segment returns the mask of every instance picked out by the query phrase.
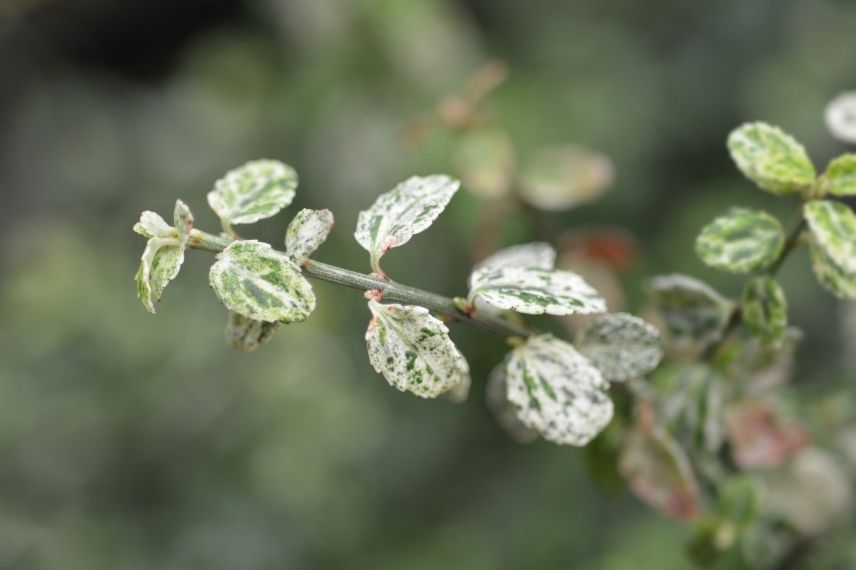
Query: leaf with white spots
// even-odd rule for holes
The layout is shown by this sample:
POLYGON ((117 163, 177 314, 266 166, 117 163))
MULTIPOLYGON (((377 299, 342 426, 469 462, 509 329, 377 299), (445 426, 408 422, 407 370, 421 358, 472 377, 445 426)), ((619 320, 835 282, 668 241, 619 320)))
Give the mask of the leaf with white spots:
POLYGON ((290 166, 275 160, 255 160, 230 171, 215 183, 214 188, 207 196, 209 205, 221 219, 230 224, 247 224, 273 216, 292 202, 298 182, 297 173, 290 166))
POLYGON ((525 163, 520 176, 520 196, 531 205, 544 210, 563 210, 594 201, 601 196, 613 180, 613 168, 609 159, 600 154, 579 146, 564 147, 543 149, 525 163))
POLYGON ((517 347, 510 352, 503 364, 508 400, 515 406, 518 418, 523 424, 539 433, 547 440, 555 443, 581 446, 586 444, 606 427, 613 415, 613 404, 606 392, 608 385, 591 361, 576 351, 573 346, 549 335, 532 336, 522 345, 517 347))
POLYGON ((696 252, 704 263, 714 268, 736 273, 743 273, 757 270, 766 267, 775 261, 781 252, 785 241, 784 231, 779 221, 769 214, 763 211, 740 208, 733 208, 725 214, 716 218, 709 224, 703 228, 696 241, 696 252))
POLYGON ((510 437, 519 443, 530 443, 538 439, 538 432, 525 425, 518 417, 516 408, 508 399, 505 372, 505 363, 495 366, 489 377, 485 391, 486 404, 497 422, 510 437))
POLYGON ((846 92, 841 94, 828 104, 824 114, 827 127, 833 136, 844 142, 856 144, 856 92, 846 92))
POLYGON ((585 325, 579 332, 576 343, 577 349, 599 369, 604 379, 611 382, 624 381, 643 376, 656 368, 663 356, 663 348, 659 332, 654 326, 639 318, 625 313, 614 313, 596 317, 585 325))
POLYGON ((812 242, 810 249, 810 256, 813 270, 818 281, 824 288, 837 297, 844 299, 856 299, 856 272, 848 273, 835 263, 822 248, 812 242))
POLYGON ((759 276, 749 281, 743 291, 741 299, 741 312, 742 318, 754 335, 766 346, 777 346, 783 338, 787 327, 787 302, 784 292, 779 284, 770 276, 759 276))
POLYGON ((744 124, 729 135, 727 144, 732 157, 741 172, 761 188, 775 194, 787 194, 801 191, 811 186, 815 179, 815 170, 803 146, 792 137, 776 127, 760 122, 744 124))
POLYGON ((302 265, 308 258, 326 239, 334 224, 333 214, 328 210, 320 210, 302 209, 293 219, 286 230, 285 243, 286 252, 297 265, 302 265))
POLYGON ((469 280, 470 285, 475 280, 479 280, 481 275, 500 269, 511 267, 526 268, 554 269, 557 255, 555 250, 550 244, 542 242, 533 242, 526 244, 513 246, 500 250, 479 262, 474 266, 469 280))
POLYGON ((141 259, 141 263, 135 278, 138 296, 149 313, 155 313, 154 303, 160 300, 165 288, 177 275, 184 260, 184 249, 176 237, 152 237, 148 241, 141 259))
POLYGON ((822 178, 822 188, 827 193, 838 196, 849 196, 856 195, 856 154, 845 154, 830 162, 822 178))
POLYGON ((229 309, 251 319, 272 322, 280 321, 286 323, 302 321, 315 309, 315 296, 310 284, 302 275, 300 269, 287 256, 272 249, 270 245, 253 240, 232 242, 219 256, 219 260, 211 267, 209 274, 210 283, 221 302, 229 309))
POLYGON ((181 247, 186 247, 194 222, 194 218, 188 206, 182 200, 177 200, 174 209, 174 225, 181 247))
POLYGON ((355 237, 357 242, 370 253, 372 270, 382 275, 379 264, 380 258, 391 249, 404 244, 410 240, 412 236, 427 229, 445 208, 459 187, 460 182, 444 175, 434 175, 426 177, 414 176, 397 185, 394 189, 380 196, 369 209, 359 213, 355 237))
POLYGON ((230 310, 225 333, 227 343, 234 349, 245 352, 251 352, 266 344, 274 334, 282 327, 283 323, 279 322, 268 322, 252 319, 230 310))
POLYGON ((606 303, 599 293, 577 274, 566 271, 533 267, 518 267, 510 266, 476 271, 471 275, 470 282, 469 302, 474 303, 481 301, 499 309, 510 310, 527 314, 543 314, 560 315, 602 313, 606 311, 606 303))
POLYGON ((856 215, 848 206, 842 203, 825 200, 814 200, 805 204, 804 209, 805 217, 812 232, 816 243, 836 265, 846 273, 851 274, 856 272, 856 215))
POLYGON ((463 186, 466 190, 479 197, 491 199, 507 195, 511 187, 514 176, 514 148, 508 135, 499 129, 469 133, 465 136, 456 150, 455 162, 461 175, 463 186))
POLYGON ((169 237, 175 237, 177 232, 174 227, 169 225, 161 216, 154 212, 150 211, 143 211, 139 221, 133 227, 133 231, 147 238, 151 238, 158 237, 162 238, 169 237))
POLYGON ((649 284, 649 296, 652 305, 662 319, 669 338, 676 347, 684 348, 694 344, 705 346, 719 339, 731 315, 734 305, 706 284, 696 279, 683 275, 668 275, 653 278, 649 284))
POLYGON ((402 391, 407 391, 424 398, 434 398, 470 381, 468 364, 449 337, 447 327, 440 321, 432 316, 426 308, 415 306, 404 306, 397 304, 382 304, 371 298, 368 304, 373 316, 365 336, 370 361, 375 370, 383 375, 390 385, 402 391))

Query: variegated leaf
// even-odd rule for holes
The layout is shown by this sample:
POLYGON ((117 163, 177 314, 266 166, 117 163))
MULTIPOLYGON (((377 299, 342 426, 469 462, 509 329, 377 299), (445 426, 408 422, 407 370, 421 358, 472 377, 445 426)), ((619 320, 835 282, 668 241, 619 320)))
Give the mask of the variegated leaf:
POLYGON ((463 404, 468 398, 471 387, 471 377, 467 375, 444 394, 448 399, 448 400, 455 404, 463 404))
POLYGON ((181 247, 185 247, 190 236, 191 231, 193 228, 194 218, 188 206, 182 200, 177 200, 174 209, 174 224, 181 247))
POLYGON ((745 124, 732 132, 728 139, 728 145, 731 155, 741 172, 761 188, 775 194, 786 194, 801 191, 811 186, 815 179, 815 170, 804 148, 795 139, 778 128, 761 122, 745 124))
POLYGON ((718 340, 729 319, 734 306, 732 302, 724 298, 706 284, 696 279, 683 275, 668 275, 653 278, 649 284, 649 295, 653 306, 662 318, 670 340, 677 347, 684 348, 693 344, 704 346, 718 340))
POLYGON ((133 231, 147 238, 160 237, 158 238, 175 237, 177 233, 174 227, 169 225, 161 216, 154 212, 150 211, 143 211, 139 221, 133 227, 133 231))
POLYGON ((292 202, 298 182, 297 173, 290 166, 275 160, 255 160, 230 171, 215 183, 214 188, 207 196, 209 205, 221 219, 231 224, 247 224, 273 216, 292 202))
POLYGON ((757 270, 769 265, 777 259, 782 250, 785 240, 784 230, 777 219, 763 211, 740 208, 733 208, 725 214, 715 219, 703 228, 696 241, 696 252, 704 263, 715 268, 736 273, 742 273, 757 270))
POLYGON ((831 293, 837 297, 844 299, 856 299, 856 272, 848 273, 835 263, 822 248, 812 242, 810 249, 810 254, 813 271, 820 284, 831 293))
POLYGON ((812 232, 816 243, 836 265, 846 273, 851 274, 856 272, 856 215, 846 204, 825 200, 814 200, 805 204, 804 209, 805 217, 812 232))
POLYGON ((500 250, 481 261, 473 267, 469 281, 470 285, 482 275, 490 272, 508 267, 515 267, 547 269, 554 269, 557 255, 555 250, 550 244, 542 242, 533 242, 526 244, 513 246, 500 250))
POLYGON ((600 154, 579 146, 543 149, 525 163, 520 179, 520 196, 531 205, 544 210, 563 210, 593 201, 602 195, 611 183, 613 178, 613 168, 609 159, 600 154))
POLYGON ((424 398, 433 398, 454 389, 462 383, 469 383, 469 366, 448 335, 448 329, 442 322, 430 315, 427 309, 417 306, 404 306, 397 304, 383 304, 371 299, 368 304, 373 316, 365 336, 370 361, 375 370, 383 375, 390 385, 402 391, 407 391, 424 398))
POLYGON ((267 322, 252 319, 230 310, 225 331, 226 342, 234 349, 245 352, 251 352, 267 343, 273 335, 284 325, 280 322, 267 322))
POLYGON ((184 249, 176 237, 152 237, 148 241, 141 259, 141 263, 135 278, 138 296, 149 313, 155 313, 154 303, 160 300, 165 288, 177 275, 184 260, 184 249))
POLYGON ((534 267, 502 267, 474 272, 470 277, 471 286, 468 299, 472 303, 481 301, 500 309, 511 310, 527 314, 545 314, 558 315, 599 313, 607 310, 606 303, 599 293, 578 275, 572 272, 534 267))
POLYGON ((741 299, 741 313, 743 320, 758 339, 766 346, 775 346, 783 339, 787 325, 787 302, 784 292, 779 284, 770 276, 759 276, 749 281, 744 289, 741 299))
POLYGON ((856 92, 846 92, 841 94, 828 104, 824 113, 827 126, 832 135, 838 139, 847 143, 856 143, 856 92))
POLYGON ((823 189, 830 194, 840 196, 847 196, 856 195, 856 154, 845 154, 830 162, 823 176, 823 189))
POLYGON ((575 350, 572 345, 548 335, 537 335, 529 338, 524 344, 513 349, 504 362, 504 370, 508 399, 517 409, 517 416, 523 424, 536 431, 549 441, 560 444, 583 446, 604 429, 613 416, 613 404, 606 392, 608 384, 590 361, 575 350))
POLYGON ((380 196, 368 210, 359 213, 355 237, 359 244, 370 253, 372 269, 377 273, 382 273, 379 264, 380 258, 391 249, 404 244, 410 240, 412 236, 427 229, 445 208, 459 187, 460 182, 444 175, 434 175, 426 177, 414 176, 397 185, 394 189, 380 196))
POLYGON ((663 356, 663 348, 659 332, 654 326, 639 318, 625 313, 614 313, 596 317, 582 328, 577 337, 576 346, 581 353, 592 361, 607 381, 624 381, 643 376, 656 368, 663 356))
POLYGON ((281 321, 286 323, 302 321, 314 310, 316 301, 312 288, 299 269, 287 256, 272 249, 270 245, 253 240, 232 242, 219 256, 219 260, 211 267, 209 274, 210 283, 221 302, 229 309, 251 319, 269 322, 281 321))
POLYGON ((508 399, 505 371, 505 362, 494 368, 489 377, 485 391, 486 404, 497 422, 506 432, 513 439, 519 443, 530 443, 537 439, 538 432, 527 426, 518 418, 517 409, 508 399))
POLYGON ((334 224, 333 214, 328 210, 320 210, 302 209, 293 219, 286 230, 285 243, 286 252, 296 264, 302 265, 308 258, 326 239, 334 224))
POLYGON ((512 143, 508 135, 500 129, 485 130, 467 134, 458 147, 455 162, 462 178, 463 186, 466 190, 482 198, 497 198, 505 195, 509 192, 514 176, 514 151, 512 143))

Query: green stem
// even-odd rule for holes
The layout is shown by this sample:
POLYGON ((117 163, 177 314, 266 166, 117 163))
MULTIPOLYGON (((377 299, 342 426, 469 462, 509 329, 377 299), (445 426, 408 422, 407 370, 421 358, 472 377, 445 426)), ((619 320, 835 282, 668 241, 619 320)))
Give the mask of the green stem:
MULTIPOLYGON (((302 270, 307 276, 334 284, 363 291, 381 291, 384 300, 405 304, 422 306, 432 311, 452 318, 459 322, 472 325, 497 335, 505 337, 515 336, 526 337, 533 333, 528 329, 507 321, 476 313, 468 314, 459 309, 453 298, 443 296, 424 290, 313 260, 308 259, 303 263, 302 270)), ((229 238, 218 236, 195 229, 191 231, 189 243, 191 248, 219 252, 226 248, 231 242, 229 238)))

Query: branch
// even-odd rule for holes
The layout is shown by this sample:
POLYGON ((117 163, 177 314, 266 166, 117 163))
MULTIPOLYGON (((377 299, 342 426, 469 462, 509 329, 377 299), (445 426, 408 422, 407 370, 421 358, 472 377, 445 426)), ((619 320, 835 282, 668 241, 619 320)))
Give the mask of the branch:
MULTIPOLYGON (((330 283, 363 291, 377 290, 381 292, 384 299, 405 304, 422 306, 433 312, 447 316, 459 322, 477 327, 489 332, 506 338, 511 336, 528 337, 533 333, 529 329, 501 319, 475 313, 467 314, 460 309, 454 299, 413 287, 382 279, 375 276, 361 273, 313 260, 307 259, 301 267, 302 271, 309 277, 330 283)), ((228 238, 214 235, 193 228, 188 244, 191 248, 215 252, 220 252, 233 241, 228 238)))

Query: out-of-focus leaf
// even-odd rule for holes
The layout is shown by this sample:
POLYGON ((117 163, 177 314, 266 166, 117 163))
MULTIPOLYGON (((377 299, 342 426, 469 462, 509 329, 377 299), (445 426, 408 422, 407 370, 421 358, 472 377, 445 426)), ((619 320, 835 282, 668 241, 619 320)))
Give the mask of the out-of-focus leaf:
POLYGON ((810 247, 810 256, 813 270, 818 281, 824 288, 837 297, 844 299, 856 299, 856 272, 847 272, 835 263, 824 250, 821 246, 812 243, 810 247))
POLYGON ((302 265, 306 260, 326 239, 334 224, 333 214, 328 210, 319 210, 303 209, 295 216, 289 224, 286 232, 285 241, 286 254, 298 265, 302 265))
POLYGON ((270 245, 253 240, 232 242, 219 256, 219 260, 211 267, 209 274, 210 283, 221 302, 229 309, 251 319, 269 322, 281 321, 286 323, 304 321, 315 308, 315 296, 310 284, 302 275, 300 269, 287 256, 272 249, 270 245))
POLYGON ((660 405, 658 409, 660 423, 671 433, 675 434, 681 444, 690 452, 697 452, 702 456, 708 456, 718 451, 725 439, 723 379, 709 366, 701 364, 675 363, 659 368, 651 379, 661 397, 660 405))
POLYGON ((812 200, 805 204, 804 208, 805 218, 812 231, 816 245, 821 248, 830 259, 844 272, 850 274, 856 273, 856 215, 846 204, 825 200, 812 200))
POLYGON ((508 400, 505 371, 505 367, 501 365, 494 368, 489 377, 485 392, 487 406, 500 426, 507 432, 510 437, 519 443, 530 443, 536 440, 539 433, 525 424, 518 418, 516 407, 508 400))
POLYGON ((776 280, 768 276, 759 276, 750 280, 744 288, 741 298, 741 313, 743 320, 758 339, 767 346, 777 345, 783 338, 788 323, 787 310, 787 300, 783 290, 776 280))
POLYGON ((434 398, 453 389, 463 382, 469 384, 469 368, 467 362, 449 337, 447 327, 422 307, 393 304, 383 304, 371 299, 368 304, 373 316, 365 336, 370 361, 375 370, 383 375, 390 385, 402 391, 407 391, 423 398, 434 398))
POLYGON ((579 331, 576 343, 578 350, 592 361, 607 381, 623 381, 643 376, 657 367, 663 355, 663 350, 659 332, 654 326, 637 317, 624 313, 614 313, 596 317, 579 331))
POLYGON ((251 352, 266 344, 281 327, 283 323, 279 322, 268 322, 252 319, 230 310, 225 333, 227 343, 234 349, 245 352, 251 352))
POLYGON ((247 224, 273 216, 292 202, 298 183, 297 173, 290 166, 275 160, 254 160, 230 171, 215 183, 214 188, 207 196, 209 205, 221 219, 232 224, 247 224))
MULTIPOLYGON (((830 162, 822 178, 823 183, 822 187, 824 191, 830 194, 840 196, 845 196, 856 195, 856 154, 845 154, 830 162)), ((856 107, 854 107, 854 117, 856 117, 856 107)))
POLYGON ((743 124, 729 135, 728 146, 731 155, 741 172, 761 188, 775 194, 786 194, 801 191, 811 186, 815 179, 815 170, 804 148, 795 139, 778 128, 761 122, 743 124))
POLYGON ((715 219, 703 228, 696 241, 696 252, 704 263, 715 268, 736 273, 742 273, 757 270, 769 265, 777 259, 781 252, 785 241, 784 231, 779 221, 764 211, 734 208, 725 214, 715 219))
POLYGON ((456 151, 455 162, 460 173, 464 189, 480 197, 489 199, 502 197, 508 193, 513 183, 515 162, 513 146, 509 136, 499 128, 490 130, 476 131, 465 134, 456 151))
POLYGON ((613 167, 608 158, 585 148, 577 146, 543 149, 525 163, 520 178, 520 196, 531 205, 544 210, 564 210, 596 200, 606 190, 613 180, 613 167))
POLYGON ((829 130, 833 136, 844 142, 856 144, 856 92, 846 92, 841 94, 831 101, 827 106, 824 114, 826 123, 829 130))
POLYGON ((775 408, 767 399, 745 399, 730 407, 726 413, 726 424, 732 459, 738 467, 745 470, 774 468, 779 465, 809 443, 806 431, 799 424, 783 422, 775 408))
POLYGON ((543 242, 534 242, 505 248, 484 259, 474 266, 470 276, 469 284, 472 288, 473 279, 482 274, 509 267, 547 269, 553 269, 556 261, 556 251, 551 245, 543 242))
POLYGON ((507 398, 517 409, 517 416, 523 424, 536 431, 547 440, 555 443, 581 446, 586 444, 608 424, 613 414, 613 403, 605 392, 609 385, 589 360, 577 352, 572 346, 549 335, 532 336, 523 344, 513 349, 502 364, 507 390, 507 398))
POLYGON ((375 272, 380 273, 379 260, 389 250, 404 244, 410 240, 412 236, 427 229, 445 208, 460 186, 460 182, 444 175, 434 175, 426 177, 414 176, 397 185, 394 189, 380 196, 369 209, 359 213, 355 237, 359 244, 370 253, 372 267, 375 272))

